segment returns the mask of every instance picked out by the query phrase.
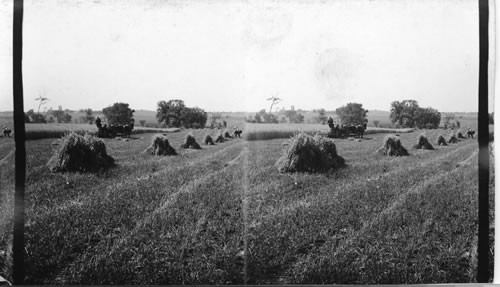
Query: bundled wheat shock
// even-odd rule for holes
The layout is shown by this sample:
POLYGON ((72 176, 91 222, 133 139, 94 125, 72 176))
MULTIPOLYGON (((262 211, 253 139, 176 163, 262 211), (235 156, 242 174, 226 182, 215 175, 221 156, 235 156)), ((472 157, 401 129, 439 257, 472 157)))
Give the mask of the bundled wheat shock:
POLYGON ((182 148, 189 149, 201 149, 201 147, 197 142, 193 135, 189 133, 189 134, 186 135, 184 142, 181 146, 182 148))
POLYGON ((390 135, 385 137, 384 141, 384 145, 376 151, 384 155, 391 156, 408 156, 409 154, 407 150, 402 144, 400 140, 397 136, 390 135))
POLYGON ((94 172, 101 169, 110 167, 114 165, 114 159, 107 154, 105 145, 103 140, 89 134, 81 135, 73 132, 64 136, 61 140, 61 144, 50 159, 48 165, 51 171, 56 172, 76 171, 79 172, 94 172))
POLYGON ((424 134, 422 134, 417 138, 417 142, 414 146, 415 149, 421 149, 434 150, 434 148, 430 143, 427 138, 424 134))
POLYGON ((166 136, 162 135, 158 134, 160 135, 154 135, 152 138, 152 142, 150 146, 146 149, 146 152, 148 152, 154 155, 177 155, 177 154, 174 148, 170 145, 169 141, 166 136))
POLYGON ((205 145, 214 145, 214 142, 211 136, 207 134, 204 137, 203 141, 205 145))
POLYGON ((300 133, 291 138, 282 155, 275 164, 280 172, 320 172, 341 167, 345 165, 345 160, 337 154, 336 146, 333 140, 319 135, 312 136, 302 133, 300 133))

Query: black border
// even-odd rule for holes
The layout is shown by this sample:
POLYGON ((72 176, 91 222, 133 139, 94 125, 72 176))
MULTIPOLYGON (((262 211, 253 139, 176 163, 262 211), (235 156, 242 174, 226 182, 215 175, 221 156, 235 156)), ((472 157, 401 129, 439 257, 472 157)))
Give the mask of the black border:
POLYGON ((23 0, 14 0, 13 11, 13 87, 14 119, 15 159, 15 192, 14 215, 13 244, 13 283, 17 285, 24 283, 25 272, 24 259, 24 236, 25 214, 25 196, 26 160, 25 137, 25 130, 23 100, 22 62, 23 31, 22 29, 23 23, 23 0))
POLYGON ((489 218, 489 151, 488 147, 489 143, 489 125, 488 102, 488 69, 489 47, 489 0, 479 0, 479 69, 478 114, 478 140, 479 144, 478 169, 479 188, 478 197, 478 265, 477 282, 482 283, 486 283, 490 280, 489 263, 489 229, 490 225, 489 218))

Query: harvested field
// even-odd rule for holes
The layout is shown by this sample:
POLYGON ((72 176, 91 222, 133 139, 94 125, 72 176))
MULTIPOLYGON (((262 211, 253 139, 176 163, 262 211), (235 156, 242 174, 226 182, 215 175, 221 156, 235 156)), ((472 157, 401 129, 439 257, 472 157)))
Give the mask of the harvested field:
MULTIPOLYGON (((260 141, 233 140, 195 152, 181 149, 176 157, 153 157, 141 152, 151 144, 152 134, 143 134, 127 142, 105 139, 106 150, 115 160, 116 166, 104 173, 52 173, 45 167, 49 157, 58 146, 51 145, 53 139, 27 141, 26 239, 27 261, 27 283, 42 284, 325 284, 343 283, 357 284, 473 282, 476 274, 477 186, 477 140, 464 140, 448 147, 436 146, 433 152, 415 150, 407 157, 386 157, 373 152, 385 143, 383 133, 358 142, 335 140, 336 151, 345 159, 346 167, 322 173, 280 173, 275 166, 283 147, 283 139, 260 141)), ((0 256, 0 275, 10 274, 10 251, 14 181, 12 140, 0 138, 1 175, 0 210, 0 256)), ((179 146, 184 142, 185 132, 168 134, 171 146, 179 146)), ((413 146, 416 134, 400 134, 402 146, 413 146)), ((494 166, 492 162, 490 187, 492 208, 494 201, 494 166)), ((192 131, 195 138, 202 138, 206 130, 192 131)), ((428 138, 434 139, 441 131, 427 131, 428 138)))

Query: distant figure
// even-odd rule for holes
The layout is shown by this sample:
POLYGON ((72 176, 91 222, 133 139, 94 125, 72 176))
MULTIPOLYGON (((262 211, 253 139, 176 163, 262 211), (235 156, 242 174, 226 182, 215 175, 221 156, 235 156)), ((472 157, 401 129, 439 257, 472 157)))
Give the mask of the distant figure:
POLYGON ((95 123, 98 129, 101 129, 102 125, 101 124, 101 120, 98 115, 95 120, 95 123))
POLYGON ((335 128, 334 127, 333 122, 333 118, 331 117, 329 117, 327 121, 328 125, 330 128, 331 129, 335 128))
POLYGON ((242 129, 241 131, 237 126, 234 131, 234 136, 237 137, 241 138, 242 129))
POLYGON ((474 138, 475 131, 470 129, 471 128, 469 128, 466 133, 467 133, 467 137, 470 138, 474 138))
POLYGON ((12 136, 11 135, 12 130, 6 127, 4 127, 3 130, 3 136, 6 137, 6 136, 8 137, 12 136))

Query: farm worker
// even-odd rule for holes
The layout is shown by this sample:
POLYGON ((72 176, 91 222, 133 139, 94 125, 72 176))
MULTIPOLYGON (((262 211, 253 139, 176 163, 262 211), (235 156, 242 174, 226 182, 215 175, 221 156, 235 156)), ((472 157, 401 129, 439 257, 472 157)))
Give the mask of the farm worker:
POLYGON ((101 118, 100 120, 99 116, 97 116, 95 122, 96 125, 100 130, 101 126, 101 118))
POLYGON ((333 121, 332 117, 329 117, 327 122, 330 128, 334 127, 333 126, 333 121))

